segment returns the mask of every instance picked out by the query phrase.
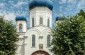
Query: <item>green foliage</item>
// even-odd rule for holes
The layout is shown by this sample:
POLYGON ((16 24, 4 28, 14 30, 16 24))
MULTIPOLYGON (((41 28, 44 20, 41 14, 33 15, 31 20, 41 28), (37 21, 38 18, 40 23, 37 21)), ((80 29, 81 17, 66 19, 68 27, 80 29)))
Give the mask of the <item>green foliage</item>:
POLYGON ((52 44, 52 49, 51 49, 54 54, 57 55, 84 55, 85 47, 85 43, 84 45, 85 41, 85 21, 84 17, 80 16, 73 16, 75 17, 70 17, 70 19, 66 19, 61 22, 61 21, 57 23, 57 25, 52 31, 52 37, 53 35, 52 44))
POLYGON ((18 41, 18 37, 15 27, 12 22, 6 20, 5 21, 3 17, 0 17, 0 55, 14 55, 16 48, 16 42, 18 41))
POLYGON ((81 9, 79 13, 78 14, 79 16, 83 16, 85 19, 85 12, 81 9))

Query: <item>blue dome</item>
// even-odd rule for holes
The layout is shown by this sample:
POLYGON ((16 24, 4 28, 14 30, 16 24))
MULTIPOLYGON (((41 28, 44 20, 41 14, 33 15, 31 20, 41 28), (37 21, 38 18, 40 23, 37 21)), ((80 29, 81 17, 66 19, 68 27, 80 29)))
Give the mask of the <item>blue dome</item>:
POLYGON ((53 8, 53 4, 51 0, 31 0, 29 4, 29 9, 31 9, 35 7, 42 7, 40 6, 44 7, 48 7, 51 11, 53 8))
POLYGON ((56 21, 58 21, 60 17, 56 17, 56 21))
POLYGON ((21 16, 17 16, 16 19, 16 21, 22 20, 27 21, 25 17, 21 16))
POLYGON ((61 20, 65 20, 67 18, 63 17, 56 17, 56 21, 61 20))

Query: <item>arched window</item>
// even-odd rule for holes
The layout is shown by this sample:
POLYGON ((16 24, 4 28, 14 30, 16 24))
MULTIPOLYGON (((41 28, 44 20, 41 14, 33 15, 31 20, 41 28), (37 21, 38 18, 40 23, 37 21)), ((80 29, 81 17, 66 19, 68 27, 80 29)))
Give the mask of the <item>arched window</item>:
POLYGON ((23 32, 23 25, 21 24, 19 24, 19 32, 23 32))
POLYGON ((39 20, 41 26, 43 23, 43 19, 44 18, 40 17, 40 22, 39 20))
POLYGON ((49 34, 47 37, 47 47, 51 47, 50 46, 51 41, 50 43, 51 39, 50 35, 49 34))
POLYGON ((47 22, 47 26, 50 27, 50 20, 48 18, 47 22))
POLYGON ((34 18, 32 18, 32 27, 34 27, 34 18))
POLYGON ((35 35, 32 35, 32 47, 35 47, 35 35))

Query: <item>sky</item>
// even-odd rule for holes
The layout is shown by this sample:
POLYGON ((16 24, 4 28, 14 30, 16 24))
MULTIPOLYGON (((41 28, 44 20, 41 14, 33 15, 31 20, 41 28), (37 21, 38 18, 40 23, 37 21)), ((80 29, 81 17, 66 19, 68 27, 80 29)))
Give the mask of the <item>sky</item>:
MULTIPOLYGON (((23 16, 27 18, 28 22, 29 25, 29 12, 28 5, 30 0, 0 0, 0 16, 4 16, 4 18, 8 20, 13 20, 11 21, 15 22, 15 17, 18 16, 23 16)), ((53 13, 53 19, 52 17, 53 21, 53 25, 55 21, 56 16, 57 17, 64 16, 72 16, 77 14, 78 12, 79 14, 80 9, 83 9, 85 12, 85 0, 52 0, 53 4, 53 11, 52 9, 53 13)))

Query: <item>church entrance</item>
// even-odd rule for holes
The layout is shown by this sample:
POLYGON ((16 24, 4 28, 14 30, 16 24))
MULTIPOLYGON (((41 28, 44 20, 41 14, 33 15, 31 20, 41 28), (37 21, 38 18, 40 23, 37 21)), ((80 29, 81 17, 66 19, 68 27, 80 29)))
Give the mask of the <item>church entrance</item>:
POLYGON ((49 55, 47 52, 39 50, 39 51, 34 52, 32 55, 49 55))

